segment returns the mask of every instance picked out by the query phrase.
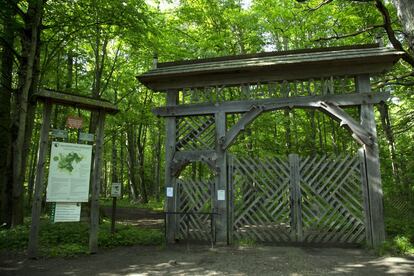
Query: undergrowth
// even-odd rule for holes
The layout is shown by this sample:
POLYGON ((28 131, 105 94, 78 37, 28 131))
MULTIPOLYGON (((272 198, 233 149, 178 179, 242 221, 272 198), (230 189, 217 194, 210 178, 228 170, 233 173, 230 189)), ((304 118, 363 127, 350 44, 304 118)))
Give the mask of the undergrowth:
MULTIPOLYGON (((39 249, 43 256, 50 257, 61 256, 59 257, 75 256, 81 254, 87 254, 88 250, 89 228, 88 223, 83 222, 67 223, 52 223, 47 220, 42 220, 39 236, 39 249)), ((144 245, 159 245, 163 244, 163 234, 161 230, 157 229, 142 229, 130 225, 116 224, 116 233, 110 234, 110 221, 104 221, 100 226, 98 240, 100 248, 113 248, 119 246, 144 245)), ((26 221, 24 225, 11 229, 4 229, 0 230, 0 250, 24 251, 27 247, 28 241, 30 222, 26 221)))

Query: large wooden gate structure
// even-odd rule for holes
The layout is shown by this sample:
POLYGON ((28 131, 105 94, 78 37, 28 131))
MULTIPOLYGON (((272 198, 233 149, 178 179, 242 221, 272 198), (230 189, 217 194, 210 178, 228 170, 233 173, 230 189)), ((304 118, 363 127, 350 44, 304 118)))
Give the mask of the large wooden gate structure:
POLYGON ((371 91, 370 77, 390 69, 403 53, 387 48, 381 48, 375 45, 328 48, 279 52, 165 63, 161 64, 137 78, 149 88, 166 94, 166 106, 154 109, 153 113, 166 118, 166 170, 165 175, 166 197, 166 233, 168 242, 190 237, 203 240, 210 238, 219 243, 230 244, 235 240, 248 239, 265 242, 338 243, 366 243, 374 247, 379 246, 385 238, 380 168, 374 111, 374 104, 388 100, 389 93, 371 91), (349 155, 303 156, 298 155, 261 157, 232 155, 229 150, 239 134, 252 122, 264 112, 295 108, 320 110, 337 121, 348 130, 354 139, 361 147, 359 151, 349 155), (186 166, 194 162, 201 162, 208 165, 215 176, 211 179, 189 179, 181 173, 186 166), (359 121, 345 110, 350 107, 358 107, 360 112, 359 121), (229 115, 234 119, 235 113, 238 120, 229 124, 229 115))

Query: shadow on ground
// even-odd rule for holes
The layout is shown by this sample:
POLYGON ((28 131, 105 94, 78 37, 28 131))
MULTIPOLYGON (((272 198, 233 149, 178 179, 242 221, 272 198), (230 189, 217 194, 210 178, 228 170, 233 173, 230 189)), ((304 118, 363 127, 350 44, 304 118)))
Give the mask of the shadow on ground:
POLYGON ((98 254, 67 259, 60 258, 33 260, 28 260, 23 256, 3 252, 0 256, 0 275, 122 275, 324 275, 328 274, 371 275, 414 275, 414 258, 406 257, 380 257, 374 256, 363 250, 354 249, 320 248, 322 249, 308 248, 259 246, 251 248, 231 248, 227 247, 213 248, 198 245, 190 246, 177 245, 169 248, 151 247, 130 247, 104 251, 98 254))

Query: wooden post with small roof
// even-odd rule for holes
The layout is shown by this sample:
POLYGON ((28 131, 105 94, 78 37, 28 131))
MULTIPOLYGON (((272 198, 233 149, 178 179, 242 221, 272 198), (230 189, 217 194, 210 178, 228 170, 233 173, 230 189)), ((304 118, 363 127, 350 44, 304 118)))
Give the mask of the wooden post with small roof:
POLYGON ((119 111, 116 106, 108 101, 100 99, 96 99, 88 97, 50 90, 41 89, 32 95, 32 101, 43 102, 42 126, 40 131, 39 146, 35 180, 34 187, 34 196, 32 206, 31 222, 28 249, 28 254, 30 258, 36 258, 38 254, 41 206, 44 189, 44 170, 46 166, 46 158, 49 147, 49 135, 52 106, 57 105, 68 106, 94 112, 98 112, 98 117, 96 133, 96 139, 91 182, 92 182, 90 220, 89 243, 89 252, 96 253, 98 249, 99 210, 99 199, 102 164, 103 143, 104 131, 104 123, 106 114, 115 114, 119 111))

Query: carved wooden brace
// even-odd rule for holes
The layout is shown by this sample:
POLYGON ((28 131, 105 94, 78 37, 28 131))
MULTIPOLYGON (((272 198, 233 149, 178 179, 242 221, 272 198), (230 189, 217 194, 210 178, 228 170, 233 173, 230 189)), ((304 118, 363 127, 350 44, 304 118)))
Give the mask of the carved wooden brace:
POLYGON ((347 113, 345 111, 335 104, 330 102, 320 102, 320 108, 328 115, 334 119, 340 122, 340 126, 344 126, 352 132, 352 136, 359 144, 371 146, 373 143, 373 135, 366 130, 356 121, 347 113))
POLYGON ((235 140, 238 135, 239 135, 241 131, 244 131, 247 126, 264 111, 264 106, 259 106, 253 105, 248 112, 246 112, 242 118, 228 131, 224 137, 220 137, 219 139, 219 143, 220 143, 223 150, 227 149, 235 140))
POLYGON ((170 169, 171 175, 177 177, 188 164, 192 162, 197 162, 197 161, 206 163, 214 172, 218 172, 216 165, 217 153, 213 150, 202 150, 198 151, 179 151, 175 153, 170 169))

